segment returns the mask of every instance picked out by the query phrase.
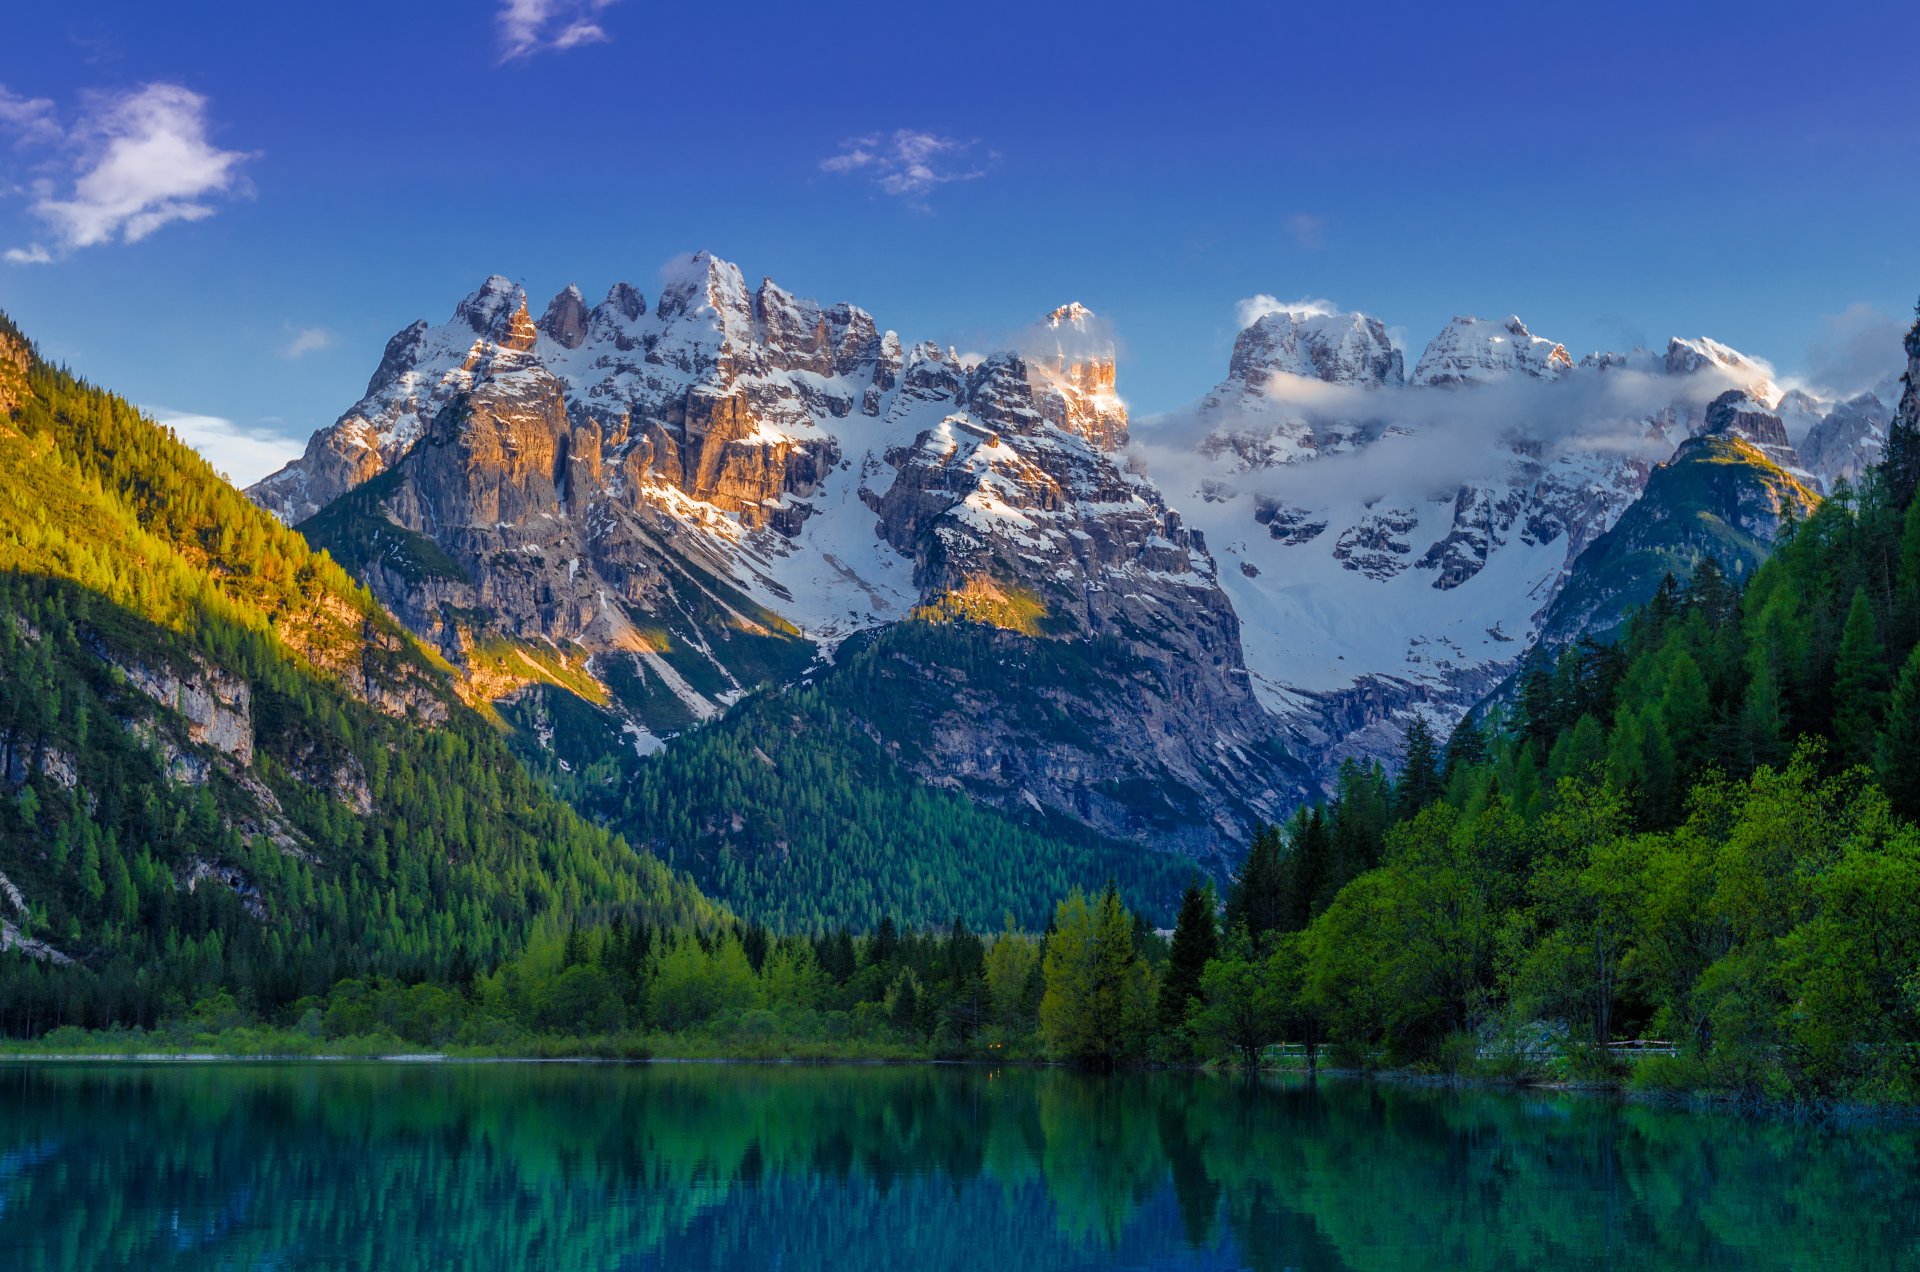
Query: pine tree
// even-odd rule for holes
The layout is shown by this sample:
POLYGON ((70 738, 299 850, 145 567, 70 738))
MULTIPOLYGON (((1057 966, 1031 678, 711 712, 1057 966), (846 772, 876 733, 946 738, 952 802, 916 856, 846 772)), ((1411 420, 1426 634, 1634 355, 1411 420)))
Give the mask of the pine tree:
POLYGON ((1201 976, 1207 962, 1218 955, 1219 946, 1214 894, 1211 888, 1196 881, 1184 893, 1170 946, 1168 964, 1159 992, 1157 1015, 1161 1031, 1170 1033, 1184 1024, 1189 1000, 1200 994, 1201 976))
POLYGON ((1423 713, 1417 713, 1404 734, 1399 778, 1395 790, 1396 816, 1408 820, 1439 796, 1441 784, 1434 737, 1423 713))
POLYGON ((1920 818, 1920 645, 1916 647, 1906 661, 1890 699, 1885 727, 1878 740, 1877 763, 1880 782, 1896 812, 1908 818, 1920 818))
POLYGON ((1282 861, 1284 847, 1280 830, 1277 826, 1267 825, 1258 829, 1241 870, 1228 889, 1227 927, 1244 926, 1255 941, 1280 927, 1286 916, 1287 873, 1282 861))
POLYGON ((1877 635, 1871 607, 1864 587, 1855 587, 1834 670, 1834 706, 1833 735, 1837 756, 1844 765, 1873 763, 1877 727, 1884 708, 1887 686, 1886 656, 1877 635))
POLYGON ((1449 736, 1445 750, 1443 782, 1450 783, 1457 772, 1464 768, 1479 764, 1487 758, 1487 737, 1469 714, 1461 718, 1449 736))

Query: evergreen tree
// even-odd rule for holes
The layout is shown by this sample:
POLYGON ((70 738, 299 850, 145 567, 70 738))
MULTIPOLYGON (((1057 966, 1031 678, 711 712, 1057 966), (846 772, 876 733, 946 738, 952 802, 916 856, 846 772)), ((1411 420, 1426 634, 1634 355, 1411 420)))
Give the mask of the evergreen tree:
POLYGON ((1283 860, 1286 850, 1278 826, 1266 825, 1258 829, 1241 870, 1229 887, 1226 915, 1227 927, 1244 927, 1256 943, 1266 934, 1281 928, 1288 915, 1288 872, 1283 860))
POLYGON ((1443 783, 1450 784, 1457 773, 1465 768, 1480 764, 1487 758, 1487 738, 1470 713, 1461 718, 1450 734, 1446 744, 1442 777, 1443 783))
POLYGON ((1434 737, 1424 713, 1416 713, 1404 736, 1399 776, 1395 791, 1396 815, 1402 820, 1410 818, 1438 797, 1441 789, 1440 773, 1434 737))
POLYGON ((1202 974, 1208 961, 1217 956, 1219 948, 1215 899, 1212 889, 1196 881, 1185 891, 1170 946, 1167 966, 1159 991, 1157 1015, 1161 1032, 1170 1034, 1179 1029, 1185 1021, 1189 1001, 1200 993, 1202 974))
POLYGON ((1887 673, 1884 651, 1878 638, 1871 606, 1864 587, 1855 587, 1835 663, 1833 736, 1837 757, 1846 765, 1873 763, 1875 738, 1885 701, 1887 673))
POLYGON ((1885 726, 1877 744, 1877 765, 1880 782, 1897 813, 1906 818, 1920 818, 1920 645, 1907 658, 1891 696, 1885 726))

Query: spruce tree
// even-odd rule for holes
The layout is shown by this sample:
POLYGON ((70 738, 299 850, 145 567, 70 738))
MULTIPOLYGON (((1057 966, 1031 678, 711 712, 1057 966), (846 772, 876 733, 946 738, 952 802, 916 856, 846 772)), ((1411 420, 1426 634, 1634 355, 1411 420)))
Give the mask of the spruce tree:
POLYGON ((1284 845, 1279 827, 1266 825, 1257 830, 1245 863, 1229 889, 1227 911, 1227 927, 1244 926, 1254 941, 1280 927, 1286 916, 1287 871, 1283 863, 1284 845))
POLYGON ((1884 650, 1877 636, 1871 606, 1864 587, 1855 587, 1835 664, 1833 736, 1837 756, 1844 765, 1873 763, 1876 731, 1885 704, 1887 673, 1884 650))
POLYGON ((1399 778, 1395 790, 1396 816, 1401 819, 1409 819, 1439 796, 1441 784, 1434 737, 1423 713, 1417 713, 1404 734, 1399 778))
POLYGON ((1168 963, 1159 993, 1157 1012, 1160 1030, 1170 1033, 1184 1025, 1189 999, 1200 995, 1202 976, 1206 963, 1217 956, 1219 948, 1215 899, 1212 889, 1196 880, 1185 890, 1170 946, 1168 963))
POLYGON ((1890 699, 1885 726, 1878 740, 1877 763, 1880 783, 1897 813, 1909 818, 1920 818, 1920 645, 1906 660, 1890 699))
POLYGON ((1470 714, 1461 718, 1452 731, 1446 744, 1442 782, 1450 783, 1458 770, 1480 764, 1487 757, 1487 739, 1470 714))

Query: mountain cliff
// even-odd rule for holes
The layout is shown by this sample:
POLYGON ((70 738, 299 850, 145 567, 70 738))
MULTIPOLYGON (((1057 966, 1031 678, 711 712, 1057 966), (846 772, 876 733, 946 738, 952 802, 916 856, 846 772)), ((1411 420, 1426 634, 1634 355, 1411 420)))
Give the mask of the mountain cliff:
POLYGON ((0 318, 0 879, 0 947, 23 950, 32 962, 0 960, 0 991, 15 1022, 152 1022, 164 1005, 226 990, 270 1008, 357 973, 462 978, 516 950, 537 927, 591 914, 630 913, 658 922, 714 923, 721 917, 687 881, 576 815, 522 769, 491 724, 459 702, 450 672, 333 564, 233 491, 190 449, 121 400, 43 362, 12 325, 0 318))

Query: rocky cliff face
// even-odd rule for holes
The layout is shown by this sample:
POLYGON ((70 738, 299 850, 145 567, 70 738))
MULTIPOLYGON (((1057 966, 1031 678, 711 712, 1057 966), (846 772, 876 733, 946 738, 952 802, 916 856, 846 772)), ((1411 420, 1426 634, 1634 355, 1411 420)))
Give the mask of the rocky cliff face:
POLYGON ((1004 682, 969 682, 910 750, 924 777, 966 785, 985 800, 1037 806, 1113 833, 1207 856, 1298 799, 1305 782, 1246 683, 1236 618, 1201 539, 1130 464, 1112 342, 1095 316, 1077 304, 1051 312, 1011 350, 972 363, 929 343, 908 350, 861 309, 796 298, 769 280, 749 289, 737 267, 702 254, 673 266, 651 311, 637 289, 620 283, 591 311, 575 287, 561 292, 536 322, 519 287, 492 277, 439 328, 416 323, 393 338, 364 399, 311 442, 306 455, 250 492, 353 568, 397 615, 463 670, 473 697, 501 700, 541 685, 574 693, 612 714, 642 752, 764 682, 790 680, 851 632, 905 620, 973 620, 1008 670, 1004 682), (1042 702, 1024 672, 1090 641, 1118 651, 1134 670, 1125 687, 1057 685, 1042 702), (1177 792, 1183 819, 1149 818, 1120 788, 1177 792), (1074 714, 1084 741, 1072 755, 1037 719, 1074 714))

